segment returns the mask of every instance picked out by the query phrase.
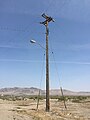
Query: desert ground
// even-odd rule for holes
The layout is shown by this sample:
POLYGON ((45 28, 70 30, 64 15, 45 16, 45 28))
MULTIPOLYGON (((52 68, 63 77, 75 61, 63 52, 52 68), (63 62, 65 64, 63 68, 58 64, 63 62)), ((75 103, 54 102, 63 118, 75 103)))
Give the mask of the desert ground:
POLYGON ((67 100, 66 102, 67 110, 64 106, 64 105, 63 101, 59 101, 58 99, 50 99, 50 112, 45 112, 45 106, 46 102, 45 99, 40 100, 39 103, 38 110, 37 107, 37 99, 32 99, 18 100, 12 101, 14 100, 4 100, 0 99, 0 120, 90 120, 90 97, 87 98, 87 99, 79 101, 75 101, 74 99, 73 103, 71 100, 67 100))

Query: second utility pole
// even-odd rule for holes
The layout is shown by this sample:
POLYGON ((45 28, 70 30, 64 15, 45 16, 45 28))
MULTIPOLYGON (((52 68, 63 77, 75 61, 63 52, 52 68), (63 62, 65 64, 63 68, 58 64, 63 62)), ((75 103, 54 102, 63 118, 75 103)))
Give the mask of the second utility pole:
POLYGON ((53 18, 49 17, 44 14, 42 14, 42 18, 43 16, 46 20, 43 22, 41 22, 39 23, 45 25, 46 29, 46 112, 49 112, 50 110, 50 106, 49 93, 49 61, 48 48, 48 35, 49 33, 48 24, 51 20, 52 21, 54 22, 53 18))

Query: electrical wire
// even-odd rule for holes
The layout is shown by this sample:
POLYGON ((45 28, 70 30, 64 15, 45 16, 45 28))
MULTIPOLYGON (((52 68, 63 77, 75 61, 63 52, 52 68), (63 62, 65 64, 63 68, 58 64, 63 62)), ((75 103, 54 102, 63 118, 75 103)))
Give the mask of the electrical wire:
POLYGON ((39 89, 37 99, 37 108, 36 108, 38 111, 39 102, 40 96, 41 86, 43 78, 44 68, 45 58, 45 54, 44 52, 43 59, 41 72, 41 76, 39 89))
POLYGON ((65 102, 65 98, 63 92, 63 90, 61 86, 61 82, 58 70, 56 62, 54 53, 52 47, 51 40, 50 43, 51 51, 52 53, 55 66, 55 68, 58 79, 60 86, 61 96, 62 94, 64 105, 65 109, 67 109, 66 103, 65 102))
MULTIPOLYGON (((49 0, 48 3, 48 5, 46 9, 45 8, 45 13, 49 13, 48 12, 53 6, 53 10, 56 10, 56 8, 54 8, 55 4, 55 1, 51 0, 49 0)), ((63 9, 65 5, 70 3, 71 0, 65 0, 61 1, 61 3, 61 5, 59 9, 59 15, 62 9, 63 9)), ((59 0, 58 0, 59 2, 60 2, 59 0)), ((56 1, 56 2, 57 2, 57 1, 56 1)))

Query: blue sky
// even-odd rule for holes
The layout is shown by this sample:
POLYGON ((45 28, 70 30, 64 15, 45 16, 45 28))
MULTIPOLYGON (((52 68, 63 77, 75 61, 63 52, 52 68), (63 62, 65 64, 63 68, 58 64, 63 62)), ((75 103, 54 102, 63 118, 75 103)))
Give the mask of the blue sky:
POLYGON ((46 1, 41 0, 35 1, 37 0, 0 0, 0 88, 9 87, 39 87, 42 79, 41 89, 45 89, 45 60, 43 58, 44 54, 44 50, 37 45, 33 45, 28 42, 32 39, 34 39, 43 46, 45 46, 45 27, 38 23, 45 20, 41 16, 42 13, 45 13, 51 16, 55 19, 55 23, 49 23, 49 44, 50 50, 49 49, 50 67, 50 89, 54 88, 58 89, 61 85, 65 89, 76 91, 90 91, 90 32, 90 0, 44 0, 46 1), (55 68, 55 63, 56 62, 59 75, 59 79, 55 68), (55 61, 54 63, 52 52, 51 51, 54 51, 55 61), (44 67, 43 64, 43 60, 44 60, 44 67), (60 79, 60 84, 58 83, 60 79), (42 71, 43 68, 43 73, 42 71))

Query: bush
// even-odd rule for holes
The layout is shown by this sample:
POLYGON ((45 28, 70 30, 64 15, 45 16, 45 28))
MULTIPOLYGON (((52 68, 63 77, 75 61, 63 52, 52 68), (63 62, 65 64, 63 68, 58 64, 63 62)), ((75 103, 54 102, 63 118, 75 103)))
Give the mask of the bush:
POLYGON ((57 99, 59 100, 57 101, 66 101, 66 97, 61 97, 57 99))

